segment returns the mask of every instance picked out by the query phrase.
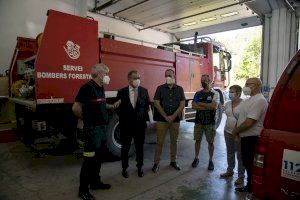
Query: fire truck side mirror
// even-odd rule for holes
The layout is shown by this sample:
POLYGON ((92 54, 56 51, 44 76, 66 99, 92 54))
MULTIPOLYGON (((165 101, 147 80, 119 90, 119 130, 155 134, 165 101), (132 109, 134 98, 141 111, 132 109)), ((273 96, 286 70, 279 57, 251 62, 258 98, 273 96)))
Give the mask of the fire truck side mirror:
POLYGON ((232 67, 232 63, 230 59, 228 60, 227 61, 227 67, 228 73, 230 71, 232 67))

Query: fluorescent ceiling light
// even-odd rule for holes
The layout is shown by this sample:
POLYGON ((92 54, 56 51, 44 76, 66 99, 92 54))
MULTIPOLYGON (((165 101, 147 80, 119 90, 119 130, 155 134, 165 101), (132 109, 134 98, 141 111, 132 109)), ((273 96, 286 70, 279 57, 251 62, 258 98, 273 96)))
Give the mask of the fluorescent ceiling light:
POLYGON ((207 22, 212 21, 218 19, 215 17, 208 17, 210 18, 205 18, 200 20, 200 21, 205 22, 207 22))
POLYGON ((186 23, 182 24, 185 26, 191 26, 197 24, 197 22, 195 21, 186 23))
POLYGON ((219 15, 222 17, 228 17, 233 16, 238 14, 238 12, 236 11, 232 12, 219 15))

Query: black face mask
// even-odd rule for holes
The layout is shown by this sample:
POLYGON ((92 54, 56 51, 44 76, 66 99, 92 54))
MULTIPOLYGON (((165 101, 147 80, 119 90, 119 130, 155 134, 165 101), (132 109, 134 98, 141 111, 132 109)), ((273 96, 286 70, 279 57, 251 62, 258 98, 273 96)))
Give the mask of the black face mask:
POLYGON ((204 89, 207 89, 208 88, 208 84, 204 81, 201 81, 201 84, 204 89))

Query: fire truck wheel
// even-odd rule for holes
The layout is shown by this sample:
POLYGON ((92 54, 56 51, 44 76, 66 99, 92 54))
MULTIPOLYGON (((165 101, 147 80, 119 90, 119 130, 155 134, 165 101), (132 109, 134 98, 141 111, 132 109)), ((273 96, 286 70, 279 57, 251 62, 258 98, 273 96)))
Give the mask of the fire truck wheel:
POLYGON ((222 91, 218 88, 214 88, 214 90, 218 92, 220 97, 220 104, 219 102, 218 107, 216 111, 216 128, 218 128, 222 120, 223 113, 222 108, 222 107, 224 104, 224 95, 222 91))
MULTIPOLYGON (((107 147, 110 152, 114 155, 118 157, 121 157, 121 149, 120 134, 119 119, 118 115, 114 114, 112 118, 110 120, 107 129, 107 147)), ((129 156, 132 156, 135 152, 134 145, 131 145, 130 151, 129 152, 129 156)))

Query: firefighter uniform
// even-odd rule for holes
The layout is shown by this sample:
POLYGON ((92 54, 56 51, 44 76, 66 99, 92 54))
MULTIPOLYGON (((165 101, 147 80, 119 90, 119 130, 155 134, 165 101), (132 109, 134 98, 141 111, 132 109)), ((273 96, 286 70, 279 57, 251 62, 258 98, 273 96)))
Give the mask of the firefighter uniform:
POLYGON ((91 189, 110 189, 105 187, 111 187, 107 184, 103 184, 100 179, 99 173, 100 171, 103 154, 106 141, 106 126, 108 119, 108 114, 106 108, 106 103, 105 92, 103 87, 98 85, 94 80, 90 80, 90 81, 83 85, 80 89, 76 97, 75 101, 82 104, 82 113, 84 125, 83 131, 84 149, 83 155, 84 159, 81 170, 80 175, 80 183, 79 192, 88 192, 89 184, 91 189))

